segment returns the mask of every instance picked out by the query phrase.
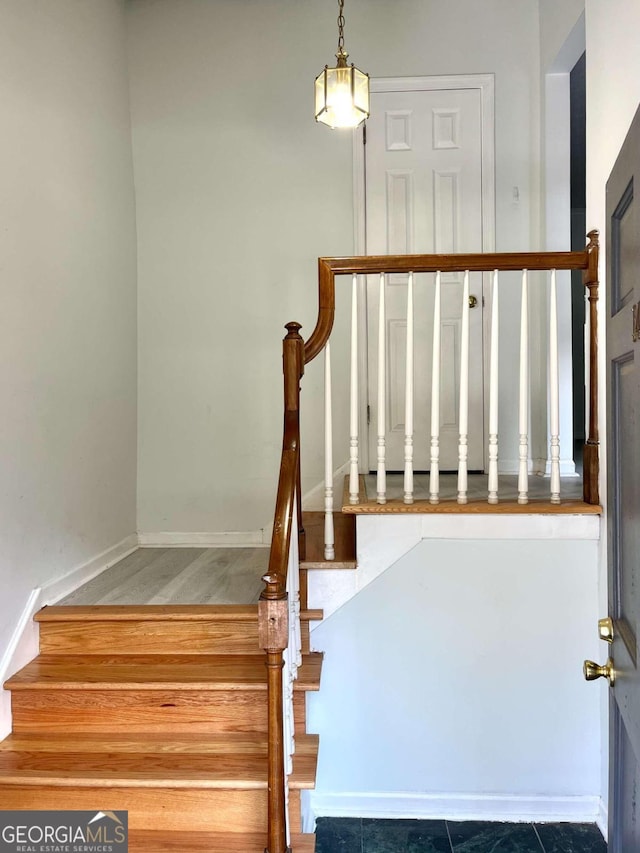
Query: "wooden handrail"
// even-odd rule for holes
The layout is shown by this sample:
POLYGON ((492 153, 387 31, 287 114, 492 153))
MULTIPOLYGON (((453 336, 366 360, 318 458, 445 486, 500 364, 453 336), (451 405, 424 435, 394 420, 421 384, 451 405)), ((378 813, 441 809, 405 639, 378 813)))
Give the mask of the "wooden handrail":
POLYGON ((589 233, 590 242, 585 250, 577 252, 489 253, 398 255, 318 258, 319 308, 316 326, 305 345, 305 363, 309 362, 321 352, 330 336, 335 315, 335 276, 344 274, 409 273, 462 272, 467 270, 471 272, 514 271, 525 269, 533 271, 554 269, 561 270, 583 269, 587 271, 591 269, 592 259, 595 253, 595 278, 597 284, 597 263, 598 231, 593 231, 589 233))
POLYGON ((282 453, 268 571, 264 578, 265 586, 259 602, 259 643, 266 653, 268 676, 268 846, 265 853, 286 853, 286 788, 283 734, 283 656, 288 644, 287 568, 292 535, 296 532, 299 540, 300 552, 304 554, 304 531, 301 525, 300 488, 300 380, 304 372, 304 365, 314 359, 324 348, 331 334, 335 315, 335 276, 344 274, 457 272, 462 271, 478 272, 532 270, 583 270, 583 282, 588 291, 590 326, 590 367, 589 430, 584 449, 584 501, 593 504, 599 503, 598 479, 599 463, 597 359, 598 355, 597 315, 599 234, 595 230, 588 233, 589 243, 584 251, 437 255, 402 255, 325 258, 318 258, 319 291, 318 314, 315 328, 306 343, 300 336, 300 324, 293 322, 286 325, 288 332, 283 342, 284 398, 284 423, 282 453), (297 531, 292 528, 296 501, 300 526, 297 531))
POLYGON ((284 422, 282 452, 268 570, 263 579, 265 587, 261 594, 258 609, 259 646, 266 652, 268 719, 268 845, 265 853, 287 853, 283 707, 284 697, 282 674, 285 650, 289 641, 289 617, 287 589, 287 570, 299 481, 300 427, 299 409, 300 379, 304 370, 303 340, 299 333, 300 324, 292 322, 286 325, 288 333, 283 342, 284 406, 284 422))

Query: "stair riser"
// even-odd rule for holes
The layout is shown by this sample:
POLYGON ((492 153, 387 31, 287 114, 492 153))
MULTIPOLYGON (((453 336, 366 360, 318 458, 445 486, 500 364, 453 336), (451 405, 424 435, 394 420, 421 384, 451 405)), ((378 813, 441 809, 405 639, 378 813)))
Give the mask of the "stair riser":
POLYGON ((265 731, 267 726, 265 691, 135 690, 119 690, 105 691, 81 690, 61 690, 15 691, 12 696, 13 724, 14 731, 91 732, 125 731, 131 733, 158 732, 180 732, 265 731))
MULTIPOLYGON (((20 786, 0 785, 0 800, 3 809, 39 809, 50 810, 74 808, 80 810, 128 810, 129 827, 139 829, 222 832, 263 832, 267 819, 267 790, 225 790, 150 788, 107 788, 101 789, 81 787, 20 786)), ((300 792, 294 791, 290 793, 291 824, 294 831, 300 831, 300 792)))
POLYGON ((162 654, 173 655, 181 653, 196 654, 259 654, 257 623, 253 622, 211 620, 207 621, 146 621, 106 622, 102 621, 78 623, 70 622, 40 623, 40 653, 99 654, 162 654))
MULTIPOLYGON (((246 731, 251 732, 265 732, 267 727, 266 691, 134 690, 95 691, 91 690, 42 690, 14 691, 12 695, 13 732, 45 731, 54 732, 125 732, 129 734, 150 732, 193 733, 246 731)), ((295 723, 299 731, 304 731, 305 717, 305 693, 295 693, 294 698, 295 723)))
POLYGON ((306 694, 302 693, 296 693, 293 700, 294 712, 294 723, 295 731, 300 732, 307 732, 306 719, 306 694))

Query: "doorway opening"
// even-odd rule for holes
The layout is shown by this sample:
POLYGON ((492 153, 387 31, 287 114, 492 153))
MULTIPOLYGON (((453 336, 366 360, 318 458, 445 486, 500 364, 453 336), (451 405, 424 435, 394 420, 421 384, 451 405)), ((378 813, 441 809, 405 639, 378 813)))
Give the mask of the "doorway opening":
MULTIPOLYGON (((571 249, 577 251, 584 249, 587 228, 586 215, 586 55, 584 52, 570 72, 570 187, 571 209, 571 249)), ((573 271, 571 290, 573 389, 573 422, 574 456, 577 472, 582 472, 582 450, 586 434, 585 419, 585 291, 580 271, 573 271)))

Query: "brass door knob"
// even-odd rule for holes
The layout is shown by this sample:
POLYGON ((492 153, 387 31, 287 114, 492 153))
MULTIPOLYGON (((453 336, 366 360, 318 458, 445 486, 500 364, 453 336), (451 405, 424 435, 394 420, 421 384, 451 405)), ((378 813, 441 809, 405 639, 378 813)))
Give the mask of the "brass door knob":
POLYGON ((598 623, 598 631, 600 639, 610 644, 613 642, 614 636, 614 630, 613 621, 610 616, 605 618, 600 619, 598 623))
POLYGON ((615 682, 615 672, 612 658, 608 658, 606 664, 601 665, 589 660, 585 660, 583 670, 585 679, 588 681, 592 681, 602 677, 606 677, 612 687, 615 682))
POLYGON ((473 309, 474 308, 478 305, 478 300, 476 296, 471 294, 468 298, 468 300, 469 308, 473 309))

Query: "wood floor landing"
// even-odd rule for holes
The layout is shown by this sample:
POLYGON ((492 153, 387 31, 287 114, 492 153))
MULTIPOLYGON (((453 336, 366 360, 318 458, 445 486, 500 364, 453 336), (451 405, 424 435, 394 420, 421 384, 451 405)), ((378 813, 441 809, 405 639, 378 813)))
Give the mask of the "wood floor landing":
POLYGON ((489 504, 487 500, 488 477, 484 474, 472 474, 468 476, 468 503, 457 504, 457 474, 441 474, 440 479, 440 502, 432 505, 429 500, 429 475, 418 475, 414 476, 414 503, 404 504, 403 474, 387 474, 387 503, 379 504, 376 499, 368 497, 376 494, 376 475, 360 476, 360 501, 356 504, 349 503, 348 478, 346 478, 342 502, 342 512, 346 514, 396 514, 407 513, 440 514, 577 514, 601 515, 603 507, 585 503, 582 499, 582 481, 580 477, 561 478, 561 504, 552 504, 549 499, 549 478, 536 476, 529 477, 529 503, 518 504, 517 475, 501 475, 499 479, 499 504, 489 504))
POLYGON ((76 590, 58 603, 68 605, 248 605, 257 603, 264 584, 261 579, 268 567, 269 548, 140 548, 76 590))

